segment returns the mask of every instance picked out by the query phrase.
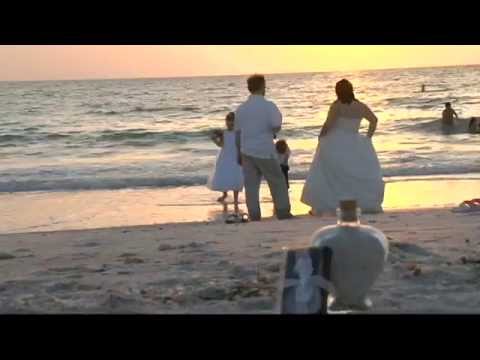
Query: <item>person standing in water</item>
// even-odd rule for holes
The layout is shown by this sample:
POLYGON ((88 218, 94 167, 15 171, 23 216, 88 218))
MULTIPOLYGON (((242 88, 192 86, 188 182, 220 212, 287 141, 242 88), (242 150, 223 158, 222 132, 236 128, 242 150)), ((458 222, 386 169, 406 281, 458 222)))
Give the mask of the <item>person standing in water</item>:
POLYGON ((422 83, 421 90, 422 93, 425 92, 425 85, 423 84, 422 83))
POLYGON ((442 113, 442 126, 444 130, 451 130, 454 126, 455 125, 454 118, 458 119, 458 117, 457 113, 453 109, 450 102, 446 102, 448 103, 445 103, 445 108, 442 113))

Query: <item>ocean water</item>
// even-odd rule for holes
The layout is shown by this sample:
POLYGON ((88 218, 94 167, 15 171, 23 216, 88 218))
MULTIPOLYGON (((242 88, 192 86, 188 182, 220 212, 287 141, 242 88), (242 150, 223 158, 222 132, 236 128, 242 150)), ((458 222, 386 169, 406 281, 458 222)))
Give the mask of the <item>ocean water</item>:
MULTIPOLYGON (((209 139, 209 131, 223 127, 226 113, 235 109, 248 95, 244 76, 191 78, 25 82, 0 82, 0 192, 48 191, 98 189, 124 189, 146 187, 186 186, 204 184, 213 167, 218 149, 209 139)), ((334 88, 335 82, 345 77, 352 81, 358 98, 369 105, 379 118, 378 128, 374 141, 386 180, 426 177, 470 177, 480 173, 480 135, 471 135, 466 130, 466 123, 471 116, 480 116, 480 66, 456 67, 274 75, 267 75, 268 98, 275 101, 284 115, 284 125, 279 137, 287 139, 292 150, 291 175, 292 179, 302 179, 306 176, 329 105, 335 99, 334 88), (439 119, 445 101, 450 101, 463 121, 453 135, 445 135, 440 132, 439 119), (426 84, 426 93, 420 93, 421 84, 426 84)))

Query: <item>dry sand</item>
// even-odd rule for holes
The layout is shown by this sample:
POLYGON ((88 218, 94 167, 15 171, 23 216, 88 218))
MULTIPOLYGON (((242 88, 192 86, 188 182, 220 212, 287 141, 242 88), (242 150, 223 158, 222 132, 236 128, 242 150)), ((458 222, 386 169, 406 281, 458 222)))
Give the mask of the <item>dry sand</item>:
MULTIPOLYGON (((308 246, 312 232, 322 226, 336 222, 333 217, 317 218, 305 216, 285 221, 267 219, 259 223, 231 225, 205 222, 72 231, 0 235, 0 313, 263 313, 272 313, 277 299, 280 267, 285 259, 281 248, 308 246)), ((361 221, 378 227, 389 237, 391 250, 386 268, 370 293, 374 305, 370 313, 480 313, 480 259, 479 214, 455 214, 445 209, 429 210, 389 211, 383 214, 362 216, 361 221)))

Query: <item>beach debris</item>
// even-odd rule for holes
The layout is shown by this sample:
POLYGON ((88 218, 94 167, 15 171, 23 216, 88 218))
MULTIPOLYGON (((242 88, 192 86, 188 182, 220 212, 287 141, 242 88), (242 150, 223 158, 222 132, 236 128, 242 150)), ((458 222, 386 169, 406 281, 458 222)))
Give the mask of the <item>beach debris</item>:
POLYGON ((16 257, 13 255, 8 253, 2 252, 0 252, 0 260, 8 260, 13 259, 16 257))

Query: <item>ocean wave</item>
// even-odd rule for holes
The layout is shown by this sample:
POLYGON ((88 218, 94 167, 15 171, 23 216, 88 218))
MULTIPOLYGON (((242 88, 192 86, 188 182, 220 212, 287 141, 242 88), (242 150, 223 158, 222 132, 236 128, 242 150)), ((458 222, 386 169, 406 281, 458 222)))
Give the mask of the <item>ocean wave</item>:
POLYGON ((148 107, 136 106, 134 109, 129 111, 130 112, 155 112, 162 111, 163 109, 159 107, 155 107, 149 108, 148 107))
POLYGON ((59 133, 38 133, 34 132, 33 134, 25 135, 10 134, 0 135, 0 144, 5 143, 15 146, 14 143, 21 143, 25 144, 45 140, 59 140, 68 138, 72 135, 70 135, 59 133))
POLYGON ((159 142, 164 141, 176 141, 187 140, 190 138, 207 138, 213 129, 202 129, 204 130, 192 131, 159 131, 137 130, 114 131, 108 130, 105 131, 95 140, 100 141, 111 141, 113 142, 130 140, 153 139, 159 142))
POLYGON ((60 139, 69 138, 70 136, 70 135, 58 133, 53 133, 55 134, 48 134, 47 133, 46 138, 50 140, 60 139))
POLYGON ((194 176, 190 177, 186 176, 184 177, 148 178, 103 178, 95 177, 83 179, 69 179, 47 180, 31 180, 9 181, 0 182, 0 192, 7 192, 11 193, 16 192, 49 191, 66 191, 89 190, 116 190, 134 188, 151 188, 176 187, 201 185, 205 184, 207 180, 207 176, 194 176))
POLYGON ((101 110, 103 109, 89 110, 83 114, 90 115, 102 115, 109 116, 126 114, 133 113, 142 113, 146 112, 147 113, 162 112, 171 111, 190 112, 197 113, 201 112, 201 108, 194 106, 187 105, 185 106, 159 107, 152 107, 136 106, 132 108, 124 110, 101 110))
POLYGON ((92 110, 84 113, 84 114, 89 115, 102 115, 109 116, 121 114, 122 112, 110 110, 92 110))
MULTIPOLYGON (((423 118, 419 118, 417 119, 401 120, 397 121, 393 124, 392 128, 398 131, 421 132, 437 134, 442 134, 442 128, 441 119, 423 118)), ((468 125, 471 118, 459 118, 456 122, 455 126, 450 133, 453 134, 469 134, 468 125)))
POLYGON ((21 135, 7 134, 5 135, 0 135, 0 143, 12 142, 12 141, 16 142, 28 139, 28 137, 21 135))
MULTIPOLYGON (((41 180, 28 180, 0 181, 0 192, 11 192, 56 191, 104 190, 116 190, 136 188, 158 188, 173 187, 196 186, 205 185, 207 180, 207 175, 202 175, 159 177, 103 177, 95 176, 71 179, 43 179, 48 175, 48 171, 43 173, 41 180)), ((479 174, 480 167, 471 166, 427 167, 412 167, 395 166, 382 169, 385 182, 395 181, 395 179, 401 178, 405 181, 421 177, 427 179, 430 177, 449 177, 461 178, 461 174, 467 176, 473 174, 479 174)), ((289 175, 290 180, 305 181, 309 171, 306 168, 292 171, 289 175)))

